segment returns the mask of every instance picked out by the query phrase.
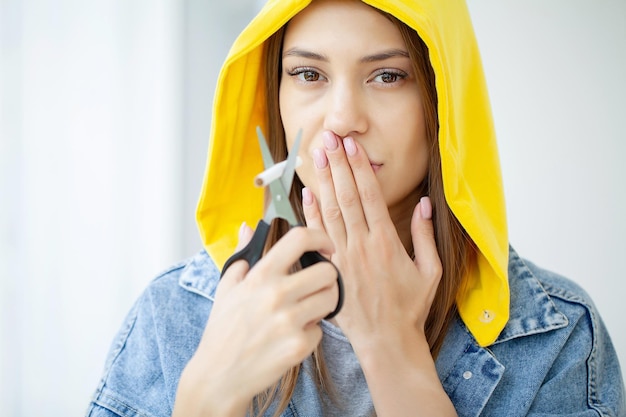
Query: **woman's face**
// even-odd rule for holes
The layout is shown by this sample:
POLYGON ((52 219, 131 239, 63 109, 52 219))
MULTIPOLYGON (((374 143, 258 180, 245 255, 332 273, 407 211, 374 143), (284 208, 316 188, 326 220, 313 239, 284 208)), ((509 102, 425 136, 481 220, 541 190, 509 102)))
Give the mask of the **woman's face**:
POLYGON ((426 176, 428 161, 428 145, 426 137, 422 100, 403 38, 394 23, 374 9, 359 1, 316 0, 290 21, 285 34, 282 56, 283 71, 280 84, 280 110, 289 149, 298 131, 303 131, 300 153, 304 164, 296 171, 302 182, 319 197, 313 158, 314 149, 323 147, 322 133, 329 130, 341 138, 349 136, 361 144, 368 156, 390 210, 407 199, 426 176))

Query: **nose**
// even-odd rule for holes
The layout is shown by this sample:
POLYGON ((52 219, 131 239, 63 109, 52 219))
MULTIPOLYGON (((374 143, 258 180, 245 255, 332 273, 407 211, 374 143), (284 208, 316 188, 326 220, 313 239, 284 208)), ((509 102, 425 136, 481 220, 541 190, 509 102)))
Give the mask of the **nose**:
POLYGON ((334 84, 329 90, 324 123, 324 128, 333 132, 340 137, 353 136, 364 133, 367 129, 368 122, 367 115, 367 104, 361 90, 347 82, 342 82, 334 84))

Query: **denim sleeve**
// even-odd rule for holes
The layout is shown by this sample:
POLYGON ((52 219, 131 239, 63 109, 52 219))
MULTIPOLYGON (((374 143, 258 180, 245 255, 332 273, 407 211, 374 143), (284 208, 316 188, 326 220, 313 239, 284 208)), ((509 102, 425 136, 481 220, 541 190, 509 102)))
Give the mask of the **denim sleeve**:
POLYGON ((90 417, 108 416, 131 417, 155 417, 171 415, 171 407, 161 367, 161 358, 157 335, 155 331, 155 321, 149 288, 137 301, 126 318, 112 345, 106 363, 104 375, 93 397, 86 415, 90 417))
POLYGON ((586 305, 586 313, 580 316, 569 337, 557 356, 533 402, 528 416, 535 417, 560 416, 595 417, 619 417, 626 416, 626 410, 624 384, 617 356, 607 331, 600 317, 593 306, 586 305))

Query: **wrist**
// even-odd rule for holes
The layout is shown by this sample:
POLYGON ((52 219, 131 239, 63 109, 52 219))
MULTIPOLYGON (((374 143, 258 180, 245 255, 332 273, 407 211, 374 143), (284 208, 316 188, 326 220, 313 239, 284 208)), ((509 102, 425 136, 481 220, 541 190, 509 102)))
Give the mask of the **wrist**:
POLYGON ((406 368, 408 364, 410 369, 417 369, 429 372, 436 372, 434 365, 434 360, 431 354, 428 343, 424 335, 417 332, 405 332, 402 337, 398 338, 386 336, 370 338, 367 342, 356 344, 354 346, 355 351, 364 370, 365 371, 370 369, 378 373, 387 369, 399 369, 406 368))
POLYGON ((244 417, 251 399, 242 398, 240 390, 230 389, 224 384, 220 383, 220 378, 213 375, 209 372, 204 372, 193 365, 193 358, 185 368, 181 376, 177 390, 174 408, 172 417, 198 417, 202 416, 219 417, 244 417))
POLYGON ((434 360, 431 354, 429 346, 424 334, 418 331, 407 331, 396 334, 370 338, 368 342, 354 346, 355 351, 369 384, 375 385, 396 382, 407 387, 413 387, 419 389, 429 389, 425 387, 441 387, 434 360))
POLYGON ((354 348, 361 364, 378 416, 456 416, 456 412, 439 379, 433 358, 425 337, 417 332, 402 340, 392 338, 375 340, 370 343, 354 348))

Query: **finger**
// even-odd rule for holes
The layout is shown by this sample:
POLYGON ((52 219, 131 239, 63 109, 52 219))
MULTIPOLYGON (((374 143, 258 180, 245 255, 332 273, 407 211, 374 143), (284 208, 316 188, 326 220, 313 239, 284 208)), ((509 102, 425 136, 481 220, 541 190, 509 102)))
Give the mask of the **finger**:
POLYGON ((333 265, 329 262, 320 262, 303 269, 291 275, 288 280, 283 281, 284 292, 288 294, 288 299, 293 302, 298 302, 320 291, 331 289, 336 282, 337 278, 337 272, 333 265))
POLYGON ((310 229, 306 227, 295 227, 291 229, 280 239, 276 243, 260 261, 256 264, 255 268, 261 269, 265 270, 265 275, 285 275, 289 273, 291 266, 298 262, 303 253, 311 251, 315 251, 323 253, 334 253, 334 246, 328 235, 320 230, 310 229))
POLYGON ((333 132, 326 131, 324 134, 325 153, 329 162, 337 204, 340 209, 345 226, 349 230, 367 230, 367 226, 358 189, 356 184, 355 175, 349 163, 342 143, 333 132))
POLYGON ((388 226, 390 221, 389 211, 388 211, 380 185, 372 168, 370 160, 363 147, 351 137, 345 137, 343 141, 345 152, 352 171, 353 175, 358 191, 360 200, 366 223, 370 229, 375 226, 381 224, 388 226))
MULTIPOLYGON (((324 224, 317 200, 312 192, 309 188, 305 187, 302 191, 303 210, 307 227, 318 230, 325 231, 324 224)), ((327 258, 331 258, 332 252, 320 251, 318 251, 327 258)))
POLYGON ((291 359, 290 367, 299 364, 307 358, 319 344, 323 335, 320 325, 316 324, 309 324, 302 328, 302 332, 294 339, 294 343, 290 344, 282 356, 291 359))
POLYGON ((318 203, 315 197, 309 188, 306 187, 302 189, 302 200, 303 210, 305 218, 306 226, 313 229, 321 230, 325 230, 322 217, 320 212, 318 203))
POLYGON ((319 188, 319 207, 321 214, 324 227, 334 242, 341 246, 345 245, 346 239, 346 232, 341 210, 337 201, 330 166, 325 151, 321 149, 316 149, 313 151, 319 188))
POLYGON ((420 271, 428 276, 440 278, 442 271, 441 261, 438 254, 434 237, 434 232, 432 220, 432 204, 430 198, 425 195, 419 202, 414 211, 411 223, 411 229, 415 259, 415 263, 420 271))
MULTIPOLYGON (((240 260, 235 262, 229 267, 220 281, 217 292, 228 292, 233 287, 243 280, 249 269, 248 263, 244 260, 240 260)), ((254 232, 244 221, 239 228, 238 238, 238 242, 235 249, 235 253, 242 249, 249 243, 253 236, 254 232)))
POLYGON ((237 252, 241 250, 250 242, 252 238, 254 233, 253 229, 249 227, 245 221, 243 221, 239 229, 238 236, 238 242, 234 251, 237 252))
POLYGON ((298 322, 302 326, 306 326, 312 323, 317 323, 332 312, 337 307, 338 292, 336 284, 324 288, 312 294, 298 302, 295 308, 298 322))

